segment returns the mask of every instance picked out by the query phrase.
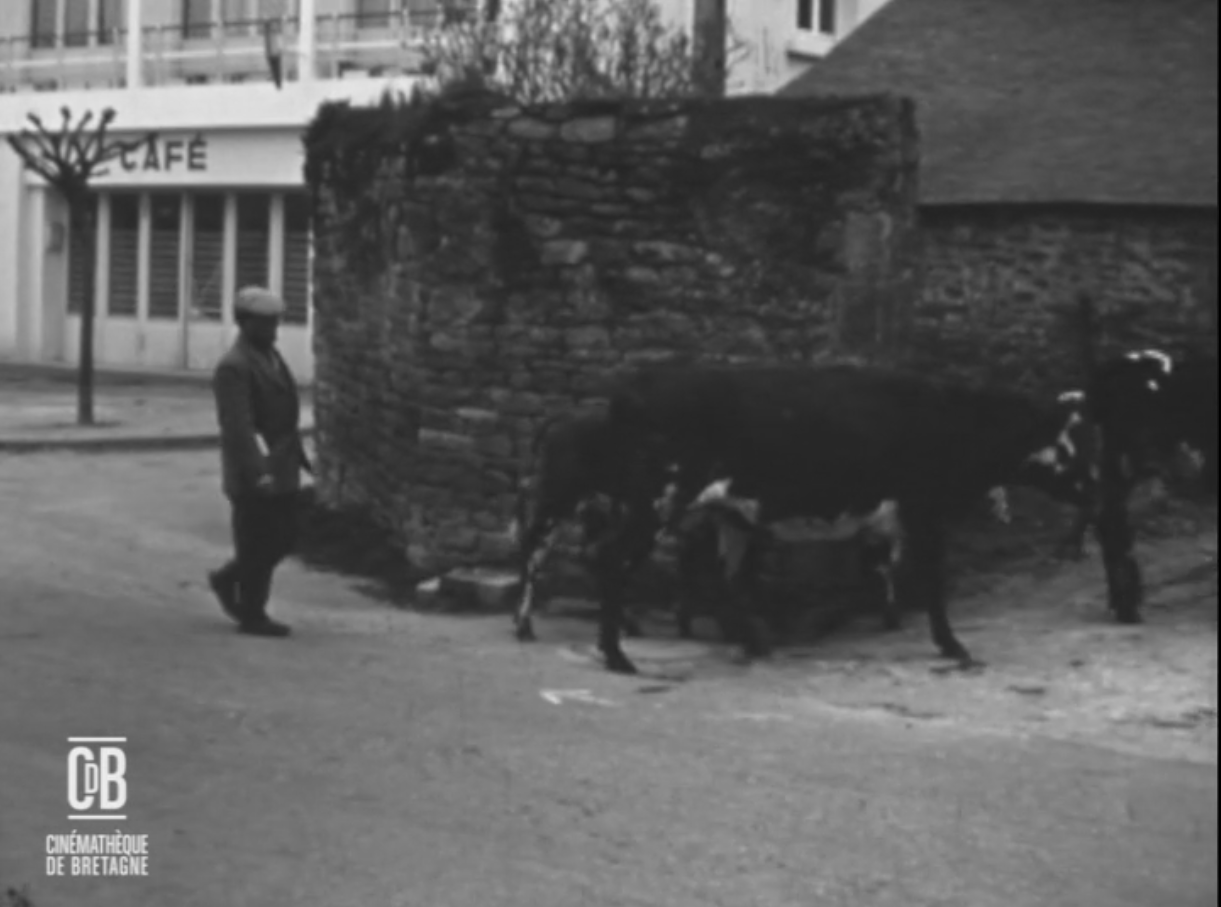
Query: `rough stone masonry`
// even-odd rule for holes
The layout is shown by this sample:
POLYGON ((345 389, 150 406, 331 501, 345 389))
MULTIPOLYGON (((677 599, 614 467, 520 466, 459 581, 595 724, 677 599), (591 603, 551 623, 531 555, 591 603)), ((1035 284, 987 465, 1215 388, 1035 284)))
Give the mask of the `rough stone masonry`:
POLYGON ((316 404, 320 495, 325 503, 364 505, 400 535, 414 565, 430 570, 505 558, 515 487, 537 425, 550 415, 597 403, 608 373, 642 361, 676 355, 733 361, 795 361, 884 357, 899 343, 919 289, 916 240, 917 134, 911 102, 888 96, 853 98, 748 98, 682 102, 589 102, 531 110, 492 101, 447 122, 430 136, 433 165, 420 167, 402 136, 378 138, 377 117, 389 118, 388 107, 331 111, 339 126, 366 136, 361 169, 315 164, 316 404))

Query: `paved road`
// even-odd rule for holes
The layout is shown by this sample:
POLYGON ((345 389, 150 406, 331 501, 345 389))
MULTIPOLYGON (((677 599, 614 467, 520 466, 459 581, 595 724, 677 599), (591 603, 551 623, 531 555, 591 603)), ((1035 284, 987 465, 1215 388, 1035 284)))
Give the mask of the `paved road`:
POLYGON ((201 572, 225 553, 225 513, 217 495, 214 456, 178 455, 0 458, 0 886, 27 883, 36 907, 317 907, 611 907, 958 905, 965 907, 1210 907, 1217 902, 1217 778, 1215 765, 1128 755, 1092 746, 854 712, 809 698, 779 703, 770 687, 723 666, 677 686, 606 676, 547 644, 525 649, 509 642, 505 620, 428 617, 393 611, 365 599, 343 580, 289 567, 280 582, 278 612, 298 629, 289 641, 248 639, 232 633, 201 587, 201 572), (127 735, 129 801, 123 831, 150 836, 150 876, 136 879, 46 879, 44 836, 89 828, 66 821, 66 737, 127 735), (585 689, 598 701, 550 704, 543 690, 585 689))

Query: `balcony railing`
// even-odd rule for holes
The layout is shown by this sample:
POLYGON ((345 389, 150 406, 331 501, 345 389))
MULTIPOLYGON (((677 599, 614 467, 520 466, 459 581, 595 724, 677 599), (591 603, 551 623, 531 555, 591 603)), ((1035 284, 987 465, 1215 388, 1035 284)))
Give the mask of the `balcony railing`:
POLYGON ((68 88, 116 88, 125 85, 126 65, 126 31, 116 28, 107 31, 65 35, 57 42, 53 36, 13 37, 0 37, 0 91, 53 91, 68 88))
MULTIPOLYGON (((150 86, 262 81, 270 79, 263 29, 269 26, 278 37, 283 57, 283 80, 290 81, 302 78, 298 18, 229 20, 223 23, 201 22, 146 27, 141 31, 142 84, 150 86)), ((439 9, 363 15, 355 14, 322 14, 316 17, 314 32, 314 77, 323 79, 420 73, 423 62, 423 49, 428 33, 442 23, 439 9)), ((0 38, 0 92, 125 87, 127 69, 127 34, 123 29, 77 35, 47 36, 0 38)))

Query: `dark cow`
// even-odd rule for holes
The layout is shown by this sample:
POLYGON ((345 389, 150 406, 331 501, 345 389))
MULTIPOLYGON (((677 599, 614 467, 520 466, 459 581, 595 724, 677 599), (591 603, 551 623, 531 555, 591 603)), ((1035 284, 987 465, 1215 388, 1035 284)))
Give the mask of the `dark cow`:
MULTIPOLYGON (((623 380, 610 397, 611 432, 621 444, 667 457, 676 468, 673 512, 681 513, 707 490, 754 524, 771 524, 797 517, 876 523, 892 513, 903 531, 901 595, 927 610, 933 639, 943 654, 969 663, 970 655, 952 632, 943 603, 945 528, 998 485, 1046 485, 1079 467, 1065 440, 1066 418, 1060 407, 1000 389, 968 388, 883 369, 841 365, 835 366, 702 367, 645 370, 623 380), (716 470, 723 470, 719 493, 703 483, 716 470)), ((654 468, 636 468, 622 499, 626 503, 620 523, 592 559, 602 603, 599 646, 611 671, 635 671, 620 648, 621 592, 633 556, 655 532, 657 502, 667 497, 654 468)), ((735 637, 751 656, 764 650, 740 607, 732 609, 735 637)), ((738 600, 746 595, 750 570, 730 572, 738 600)), ((642 455, 631 462, 646 464, 653 457, 642 455)))
POLYGON ((1140 606, 1143 595, 1143 581, 1133 553, 1134 540, 1128 509, 1129 496, 1139 483, 1153 477, 1177 478, 1185 452, 1195 461, 1206 488, 1215 495, 1217 486, 1218 372, 1216 356, 1189 356, 1177 360, 1159 349, 1137 350, 1097 363, 1095 347, 1096 315, 1092 298, 1084 293, 1078 297, 1083 362, 1087 376, 1085 396, 1088 418, 1096 427, 1098 441, 1094 511, 1083 519, 1092 518, 1102 547, 1111 608, 1122 623, 1141 622, 1140 606))
POLYGON ((1087 397, 1092 418, 1099 428, 1100 446, 1096 531, 1103 544, 1103 559, 1111 591, 1111 608, 1122 623, 1140 623, 1140 606, 1143 595, 1143 580, 1133 555, 1134 538, 1127 505, 1134 487, 1152 477, 1176 477, 1185 447, 1197 461, 1205 485, 1215 494, 1217 475, 1217 368, 1215 360, 1189 360, 1176 366, 1175 360, 1157 351, 1143 351, 1109 362, 1095 373, 1087 397))
POLYGON ((1079 420, 1072 438, 1087 452, 1083 459, 1089 486, 1083 494, 1062 493, 1059 497, 1078 506, 1077 512, 1057 551, 1060 556, 1077 560, 1083 557, 1085 534, 1098 516, 1102 429, 1109 425, 1111 442, 1120 450, 1121 471, 1117 474, 1126 480, 1127 494, 1144 481, 1173 482, 1189 471, 1200 473, 1211 492, 1216 493, 1216 419, 1207 408, 1216 404, 1217 363, 1190 359, 1180 364, 1156 349, 1129 353, 1108 363, 1094 381, 1095 395, 1108 402, 1097 415, 1092 414, 1085 391, 1073 390, 1060 395, 1061 404, 1075 412, 1079 420), (1134 383, 1138 397, 1153 396, 1163 405, 1145 417, 1154 419, 1153 432, 1159 433, 1158 421, 1165 425, 1163 438, 1150 445, 1132 444, 1134 429, 1123 427, 1142 407, 1125 405, 1120 396, 1132 396, 1134 383))

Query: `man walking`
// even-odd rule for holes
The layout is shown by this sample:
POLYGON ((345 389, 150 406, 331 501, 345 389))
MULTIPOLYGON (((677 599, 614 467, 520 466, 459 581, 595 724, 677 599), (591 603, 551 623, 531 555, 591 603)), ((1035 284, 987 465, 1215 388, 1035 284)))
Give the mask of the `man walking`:
POLYGON ((312 471, 299 434, 300 401, 295 379, 274 345, 285 304, 277 295, 262 287, 245 287, 238 292, 234 308, 240 336, 215 368, 213 386, 220 430, 224 493, 230 501, 235 558, 218 570, 209 573, 209 583, 226 614, 236 621, 241 632, 260 636, 287 637, 290 627, 269 618, 266 613, 274 571, 295 545, 300 469, 312 471))

